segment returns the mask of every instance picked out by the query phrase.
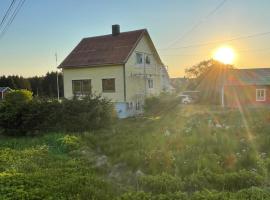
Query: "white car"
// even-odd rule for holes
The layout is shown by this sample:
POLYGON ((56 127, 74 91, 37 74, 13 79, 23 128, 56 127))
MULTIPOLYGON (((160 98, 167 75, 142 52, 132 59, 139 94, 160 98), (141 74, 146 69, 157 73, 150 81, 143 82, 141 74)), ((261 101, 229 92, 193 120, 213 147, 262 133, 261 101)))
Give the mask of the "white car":
POLYGON ((179 98, 180 96, 181 102, 181 103, 185 104, 189 104, 193 102, 193 99, 188 95, 178 95, 179 98))

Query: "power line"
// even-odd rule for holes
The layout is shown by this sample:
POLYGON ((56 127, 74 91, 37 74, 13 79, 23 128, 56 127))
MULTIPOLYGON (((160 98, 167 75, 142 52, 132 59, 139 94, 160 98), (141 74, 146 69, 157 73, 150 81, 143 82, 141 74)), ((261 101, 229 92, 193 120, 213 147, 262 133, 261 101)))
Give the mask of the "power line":
POLYGON ((17 0, 12 0, 11 4, 10 5, 3 18, 0 24, 0 31, 1 29, 1 28, 5 22, 7 18, 9 15, 9 14, 13 7, 16 1, 17 0))
POLYGON ((181 40, 192 32, 196 29, 210 17, 216 13, 225 3, 228 0, 224 0, 221 2, 210 12, 202 19, 197 23, 193 26, 181 36, 169 44, 167 47, 168 48, 174 45, 175 45, 175 43, 179 41, 180 40, 181 40))
POLYGON ((158 49, 160 50, 164 50, 177 49, 181 49, 192 48, 196 47, 207 46, 217 44, 224 42, 229 42, 238 40, 254 38, 255 37, 259 37, 264 36, 270 34, 270 31, 266 32, 263 32, 249 35, 236 37, 229 39, 217 41, 205 43, 201 43, 190 45, 178 47, 172 48, 168 48, 158 49))
POLYGON ((10 26, 13 22, 19 12, 26 0, 21 0, 18 4, 14 11, 9 19, 9 20, 6 24, 6 26, 5 26, 0 34, 0 39, 2 38, 10 26))
MULTIPOLYGON (((257 52, 264 53, 270 50, 270 48, 262 48, 258 49, 248 49, 238 50, 237 53, 238 54, 252 53, 257 52)), ((188 57, 203 56, 210 56, 207 54, 164 54, 161 56, 175 56, 188 57)))

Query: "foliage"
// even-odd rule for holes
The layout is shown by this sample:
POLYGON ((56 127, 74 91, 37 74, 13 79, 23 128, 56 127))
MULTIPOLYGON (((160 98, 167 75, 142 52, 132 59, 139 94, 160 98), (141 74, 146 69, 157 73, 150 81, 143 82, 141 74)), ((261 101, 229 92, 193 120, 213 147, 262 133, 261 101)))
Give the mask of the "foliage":
POLYGON ((147 191, 156 194, 173 193, 181 190, 182 188, 182 182, 180 178, 164 173, 160 174, 162 175, 151 176, 153 175, 143 176, 140 179, 140 187, 147 191))
POLYGON ((59 144, 65 151, 69 151, 78 149, 81 143, 80 144, 80 140, 77 136, 71 135, 66 135, 63 137, 58 139, 59 144))
POLYGON ((54 100, 35 99, 24 103, 19 106, 15 106, 14 102, 10 101, 8 97, 0 108, 0 126, 6 135, 15 135, 38 134, 42 132, 55 131, 81 132, 109 126, 111 124, 113 117, 113 109, 111 104, 108 100, 102 99, 99 97, 87 97, 82 100, 72 99, 74 100, 65 100, 61 102, 54 100))
POLYGON ((15 90, 11 92, 10 92, 5 95, 5 103, 10 105, 15 106, 28 103, 29 102, 32 100, 32 96, 33 96, 32 92, 31 92, 27 90, 15 90))
POLYGON ((218 174, 211 172, 206 172, 198 173, 186 178, 183 183, 184 192, 185 191, 192 192, 203 190, 205 188, 210 189, 214 189, 220 191, 236 191, 254 186, 262 186, 264 183, 264 178, 256 173, 244 170, 240 170, 242 171, 222 174, 218 174))
POLYGON ((23 76, 1 76, 0 79, 0 85, 3 87, 10 87, 12 89, 17 90, 22 89, 31 90, 31 85, 27 79, 22 77, 23 76))
POLYGON ((51 154, 55 151, 50 151, 48 147, 43 145, 42 147, 38 146, 23 150, 16 150, 6 149, 0 151, 1 162, 0 164, 1 168, 0 175, 0 195, 1 199, 90 199, 109 199, 113 194, 112 187, 106 182, 97 176, 92 169, 87 168, 87 163, 71 157, 61 156, 55 154, 51 154), (103 192, 105 189, 106 193, 103 192))
POLYGON ((110 129, 99 129, 81 134, 50 133, 33 137, 11 137, 1 136, 0 141, 0 197, 6 199, 19 198, 32 199, 62 199, 141 200, 258 200, 265 200, 270 199, 269 181, 270 166, 269 155, 270 151, 268 138, 269 132, 269 108, 258 109, 224 110, 220 108, 198 105, 177 105, 173 110, 154 115, 120 120, 111 125, 110 129), (98 167, 96 164, 99 157, 106 157, 106 166, 98 167), (119 178, 112 179, 112 174, 119 178))
POLYGON ((171 84, 175 90, 175 93, 179 94, 184 91, 189 90, 190 84, 191 79, 184 77, 182 78, 171 78, 170 80, 171 84))
POLYGON ((62 105, 62 114, 63 112, 62 119, 61 123, 65 131, 77 132, 81 132, 100 128, 104 127, 108 127, 111 123, 115 114, 112 105, 110 101, 99 96, 89 96, 81 100, 77 99, 69 100, 64 100, 61 105, 62 105))
POLYGON ((170 111, 180 102, 178 98, 175 96, 171 94, 167 93, 163 93, 159 95, 161 96, 156 96, 148 97, 145 101, 145 108, 144 106, 145 111, 149 114, 154 114, 154 115, 170 111))
MULTIPOLYGON (((0 85, 4 87, 9 87, 12 89, 16 90, 25 89, 33 92, 34 96, 47 97, 54 98, 52 97, 57 97, 57 73, 55 72, 49 72, 44 76, 37 77, 39 76, 37 76, 28 78, 24 78, 20 76, 1 76, 0 79, 0 85)), ((59 89, 60 97, 63 97, 63 77, 62 73, 58 73, 59 85, 59 89)))
POLYGON ((154 195, 150 193, 140 192, 136 192, 132 193, 127 193, 116 199, 119 200, 188 200, 187 195, 183 193, 179 192, 175 193, 162 194, 154 195))
POLYGON ((200 91, 200 100, 202 103, 215 104, 220 104, 221 94, 220 95, 221 88, 227 73, 229 69, 233 68, 233 66, 221 63, 215 60, 212 59, 210 60, 203 61, 198 64, 186 69, 185 72, 187 76, 191 81, 190 80, 190 84, 188 87, 193 90, 197 90, 200 91))

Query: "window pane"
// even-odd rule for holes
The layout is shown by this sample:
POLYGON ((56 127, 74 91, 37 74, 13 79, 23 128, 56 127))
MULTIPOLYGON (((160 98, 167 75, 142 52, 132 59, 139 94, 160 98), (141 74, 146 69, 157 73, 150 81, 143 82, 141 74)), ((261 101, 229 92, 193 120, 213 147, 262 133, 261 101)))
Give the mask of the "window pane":
POLYGON ((72 83, 73 94, 81 94, 81 81, 79 80, 73 80, 72 83))
POLYGON ((147 55, 145 59, 146 64, 150 64, 151 63, 150 60, 150 56, 147 55))
POLYGON ((148 79, 148 86, 149 88, 153 88, 153 80, 152 79, 148 79))
POLYGON ((103 92, 115 92, 115 79, 102 79, 102 84, 103 92))
POLYGON ((137 64, 142 64, 143 62, 143 55, 140 53, 136 53, 136 60, 137 64))
POLYGON ((256 92, 256 100, 259 101, 265 101, 266 98, 265 91, 264 89, 257 89, 256 92))
POLYGON ((82 80, 82 88, 83 94, 87 94, 87 95, 91 94, 91 80, 82 80))

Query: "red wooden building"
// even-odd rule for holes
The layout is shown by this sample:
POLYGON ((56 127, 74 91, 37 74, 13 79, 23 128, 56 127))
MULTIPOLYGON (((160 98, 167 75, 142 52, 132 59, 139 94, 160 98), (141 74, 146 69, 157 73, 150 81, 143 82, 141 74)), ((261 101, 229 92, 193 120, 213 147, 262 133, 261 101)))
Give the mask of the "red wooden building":
POLYGON ((229 70, 227 74, 222 88, 221 96, 221 102, 223 106, 232 107, 247 106, 251 106, 270 105, 270 68, 253 68, 251 69, 235 69, 229 70))

